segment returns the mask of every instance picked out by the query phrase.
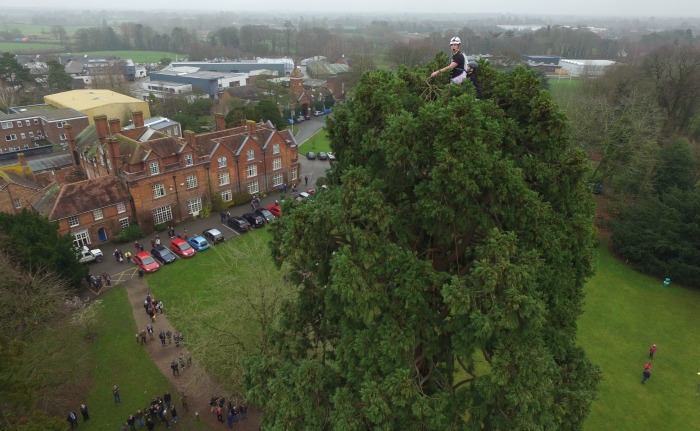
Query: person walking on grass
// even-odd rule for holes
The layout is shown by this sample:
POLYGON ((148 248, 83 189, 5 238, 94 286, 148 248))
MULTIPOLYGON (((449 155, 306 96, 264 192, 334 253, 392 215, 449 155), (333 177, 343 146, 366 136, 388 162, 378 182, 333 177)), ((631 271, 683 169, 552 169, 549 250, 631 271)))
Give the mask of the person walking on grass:
POLYGON ((649 351, 649 359, 653 359, 654 357, 654 355, 657 349, 657 345, 656 344, 652 344, 649 351))
POLYGON ((112 389, 113 394, 115 403, 119 403, 121 402, 119 390, 119 387, 115 384, 112 389))
POLYGON ((644 384, 646 380, 650 379, 652 366, 650 363, 646 363, 644 366, 643 376, 642 379, 641 383, 644 384))

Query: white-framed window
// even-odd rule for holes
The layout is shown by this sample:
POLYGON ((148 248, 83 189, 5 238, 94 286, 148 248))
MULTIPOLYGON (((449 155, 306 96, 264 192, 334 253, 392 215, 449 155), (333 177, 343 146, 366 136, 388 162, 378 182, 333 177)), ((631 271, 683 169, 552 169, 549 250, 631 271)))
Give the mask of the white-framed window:
POLYGON ((230 177, 229 172, 219 172, 218 176, 219 182, 219 186, 221 186, 226 185, 230 183, 230 177))
POLYGON ((57 128, 63 128, 64 126, 64 122, 60 121, 59 120, 56 124, 57 128))
POLYGON ((15 209, 19 209, 23 207, 22 206, 21 199, 17 198, 14 198, 13 201, 13 205, 15 209))
POLYGON ((117 212, 118 213, 122 213, 126 212, 126 206, 124 202, 120 202, 116 204, 117 212))
POLYGON ((248 165, 247 170, 247 177, 249 178, 257 176, 257 165, 253 164, 252 165, 248 165))
POLYGON ((9 129, 13 128, 13 123, 11 122, 2 122, 2 129, 9 129))
POLYGON ((197 188, 197 178, 195 174, 193 174, 188 176, 187 175, 186 181, 187 185, 187 189, 197 188))
POLYGON ((277 158, 273 160, 273 170, 278 170, 282 168, 282 160, 281 158, 277 158))
POLYGON ((90 244, 90 238, 87 230, 81 230, 83 231, 71 233, 74 237, 74 244, 77 248, 81 248, 90 244))
POLYGON ((154 219, 155 224, 159 224, 164 223, 172 219, 172 210, 170 205, 167 205, 153 209, 153 213, 154 219))
POLYGON ((153 161, 155 162, 150 162, 149 167, 150 165, 150 169, 151 175, 159 174, 160 173, 159 169, 159 165, 157 161, 153 161))
POLYGON ((187 201, 188 210, 188 214, 198 213, 202 211, 202 201, 201 197, 198 197, 187 201))
POLYGON ((291 170, 291 180, 296 180, 298 176, 297 173, 297 169, 296 167, 291 170))
POLYGON ((273 186, 276 187, 282 184, 283 182, 283 174, 279 173, 273 176, 273 186))
POLYGON ((39 125, 39 119, 37 118, 34 119, 34 124, 37 125, 39 125))
POLYGON ((31 122, 28 118, 26 121, 25 119, 25 124, 26 126, 30 126, 31 124, 31 122))
POLYGON ((22 127, 22 122, 20 121, 16 121, 16 126, 18 127, 22 127))
POLYGON ((74 215, 68 217, 68 222, 70 227, 74 227, 79 226, 79 221, 78 216, 74 215))
POLYGON ((192 166, 193 164, 193 158, 192 154, 186 154, 185 157, 185 166, 192 166))
POLYGON ((251 150, 247 150, 247 160, 254 160, 255 156, 255 152, 252 148, 251 150))
POLYGON ((273 154, 279 154, 280 152, 280 144, 274 144, 273 147, 273 154))
POLYGON ((59 136, 60 140, 63 140, 61 141, 67 140, 67 135, 65 134, 60 134, 59 136))
POLYGON ((17 135, 15 134, 10 134, 5 136, 6 141, 12 141, 17 140, 17 135))
POLYGON ((127 217, 119 219, 119 221, 120 227, 123 229, 129 227, 129 218, 127 217))
POLYGON ((21 139, 26 139, 26 135, 23 131, 20 135, 21 139))
POLYGON ((218 160, 218 167, 221 168, 227 167, 227 158, 225 157, 219 157, 218 160))
POLYGON ((259 191, 258 181, 252 181, 248 183, 247 187, 248 193, 252 195, 253 194, 258 193, 259 191))
POLYGON ((34 137, 34 133, 30 131, 29 133, 28 131, 28 133, 31 139, 32 138, 34 137))
POLYGON ((232 196, 232 189, 227 189, 222 191, 221 192, 221 197, 224 202, 228 202, 232 201, 233 197, 232 196))
POLYGON ((100 220, 104 218, 102 209, 96 209, 93 211, 94 219, 95 221, 100 220))
POLYGON ((165 196, 165 189, 163 183, 158 183, 160 184, 154 184, 152 187, 153 193, 153 197, 154 199, 159 198, 165 196))

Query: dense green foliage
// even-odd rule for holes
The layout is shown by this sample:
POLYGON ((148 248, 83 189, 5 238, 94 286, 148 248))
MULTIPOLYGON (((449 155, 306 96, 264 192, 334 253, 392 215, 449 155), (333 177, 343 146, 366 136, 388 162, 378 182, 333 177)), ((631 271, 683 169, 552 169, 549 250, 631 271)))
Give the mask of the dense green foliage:
POLYGON ((144 237, 143 229, 137 225, 131 225, 123 229, 112 238, 113 241, 119 243, 123 243, 137 240, 144 237))
POLYGON ((271 336, 274 352, 248 358, 245 377, 250 399, 266 410, 264 430, 382 429, 423 430, 489 429, 493 430, 580 429, 595 396, 599 374, 576 343, 576 320, 581 312, 583 282, 592 272, 592 206, 585 184, 588 169, 585 154, 569 146, 564 118, 532 73, 520 68, 500 74, 482 64, 485 99, 475 100, 472 84, 451 85, 425 80, 430 71, 447 60, 441 57, 429 68, 365 74, 351 98, 328 119, 328 134, 338 158, 328 177, 329 189, 317 192, 314 201, 284 204, 284 216, 273 228, 273 255, 296 270, 290 277, 301 289, 296 301, 283 308, 278 327, 271 336))
POLYGON ((44 217, 28 210, 23 210, 16 214, 0 213, 0 245, 0 249, 6 253, 13 256, 25 271, 32 272, 44 269, 61 277, 74 286, 78 286, 87 272, 86 267, 78 262, 75 255, 72 235, 58 235, 58 224, 50 222, 44 217))
POLYGON ((73 89, 71 76, 66 73, 63 66, 58 61, 53 59, 46 62, 49 69, 46 82, 47 90, 53 93, 57 93, 71 90, 73 89))

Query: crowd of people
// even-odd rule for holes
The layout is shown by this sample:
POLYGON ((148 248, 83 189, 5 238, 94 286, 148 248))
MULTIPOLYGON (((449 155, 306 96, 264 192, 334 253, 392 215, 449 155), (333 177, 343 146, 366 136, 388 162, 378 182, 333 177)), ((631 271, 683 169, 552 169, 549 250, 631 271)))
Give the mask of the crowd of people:
POLYGON ((218 421, 223 423, 224 411, 226 411, 227 424, 228 428, 233 428, 233 424, 239 421, 247 419, 247 405, 243 403, 239 405, 235 405, 229 400, 227 404, 225 397, 215 396, 210 399, 210 413, 216 415, 218 421))
MULTIPOLYGON (((145 427, 150 431, 154 429, 156 424, 164 424, 166 428, 170 428, 170 423, 177 423, 178 419, 178 413, 175 405, 169 392, 165 392, 163 397, 155 397, 150 402, 143 410, 140 409, 129 416, 121 427, 121 431, 135 431, 139 428, 145 427)), ((187 394, 181 393, 181 401, 183 410, 188 411, 187 400, 187 394)))

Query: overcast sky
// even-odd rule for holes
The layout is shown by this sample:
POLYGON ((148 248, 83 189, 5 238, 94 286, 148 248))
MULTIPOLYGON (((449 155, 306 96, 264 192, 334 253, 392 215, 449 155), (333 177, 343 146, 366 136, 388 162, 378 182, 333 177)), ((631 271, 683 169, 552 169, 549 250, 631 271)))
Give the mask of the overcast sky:
POLYGON ((321 13, 336 12, 352 12, 385 14, 390 13, 504 13, 535 15, 623 16, 662 17, 700 17, 700 2, 696 0, 588 0, 584 1, 560 0, 481 0, 463 1, 393 0, 265 0, 149 0, 141 2, 118 1, 52 0, 25 0, 22 6, 44 8, 75 8, 79 10, 120 9, 136 10, 141 9, 183 9, 207 11, 224 10, 228 11, 285 12, 295 12, 300 15, 302 11, 321 13))

